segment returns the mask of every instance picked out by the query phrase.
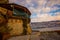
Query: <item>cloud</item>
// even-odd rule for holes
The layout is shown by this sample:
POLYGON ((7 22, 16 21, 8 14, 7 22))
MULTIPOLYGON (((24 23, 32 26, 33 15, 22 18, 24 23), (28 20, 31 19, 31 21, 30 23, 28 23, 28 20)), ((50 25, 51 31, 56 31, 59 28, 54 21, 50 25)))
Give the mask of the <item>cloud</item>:
POLYGON ((60 12, 58 12, 54 14, 58 15, 56 16, 60 16, 60 12))
POLYGON ((55 16, 60 15, 60 9, 55 9, 57 10, 52 10, 48 13, 52 16, 55 16))
POLYGON ((46 13, 50 12, 51 8, 49 7, 45 7, 41 9, 42 11, 42 13, 46 13))
POLYGON ((53 7, 55 7, 60 8, 60 4, 57 4, 53 5, 53 7))
POLYGON ((26 0, 9 0, 9 3, 15 3, 20 5, 25 6, 26 2, 26 0))
POLYGON ((40 15, 40 17, 31 19, 31 22, 38 22, 49 21, 56 20, 60 20, 60 15, 56 16, 53 16, 53 17, 47 14, 42 14, 44 15, 40 15))
POLYGON ((46 0, 39 0, 36 2, 40 5, 38 6, 44 6, 46 4, 46 0))
POLYGON ((60 4, 60 0, 49 0, 47 4, 47 6, 52 6, 58 4, 60 4))
POLYGON ((18 1, 17 0, 9 0, 9 3, 13 3, 18 1))
POLYGON ((26 0, 26 4, 27 2, 28 4, 32 2, 32 0, 26 0))
POLYGON ((38 21, 37 22, 47 21, 56 20, 60 20, 59 16, 60 18, 60 12, 58 10, 60 7, 59 3, 60 5, 60 0, 10 0, 11 4, 13 2, 19 4, 28 8, 32 14, 31 16, 31 20, 32 22, 36 21, 34 22, 38 21), (54 15, 56 16, 51 16, 54 15), (55 13, 53 13, 54 11, 55 13), (56 11, 57 11, 58 12, 56 12, 56 11), (34 13, 35 13, 35 14, 34 15, 34 13))

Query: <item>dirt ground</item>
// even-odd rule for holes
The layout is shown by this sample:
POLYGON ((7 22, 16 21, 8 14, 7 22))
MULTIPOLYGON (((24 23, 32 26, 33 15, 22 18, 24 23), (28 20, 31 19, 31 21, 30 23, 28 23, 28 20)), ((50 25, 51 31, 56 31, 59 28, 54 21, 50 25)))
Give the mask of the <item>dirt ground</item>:
POLYGON ((9 38, 8 40, 60 40, 60 34, 59 34, 55 32, 50 33, 52 32, 49 33, 47 32, 43 33, 37 32, 33 32, 31 35, 19 36, 9 38))

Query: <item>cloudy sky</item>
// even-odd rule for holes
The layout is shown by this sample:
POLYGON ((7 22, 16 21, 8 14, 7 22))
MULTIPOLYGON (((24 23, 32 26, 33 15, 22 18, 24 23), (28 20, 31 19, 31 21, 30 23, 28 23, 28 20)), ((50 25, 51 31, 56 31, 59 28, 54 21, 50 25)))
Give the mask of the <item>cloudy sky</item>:
POLYGON ((10 0, 10 3, 14 3, 27 7, 30 11, 32 13, 31 18, 31 22, 38 22, 49 21, 56 20, 60 20, 60 0, 10 0))

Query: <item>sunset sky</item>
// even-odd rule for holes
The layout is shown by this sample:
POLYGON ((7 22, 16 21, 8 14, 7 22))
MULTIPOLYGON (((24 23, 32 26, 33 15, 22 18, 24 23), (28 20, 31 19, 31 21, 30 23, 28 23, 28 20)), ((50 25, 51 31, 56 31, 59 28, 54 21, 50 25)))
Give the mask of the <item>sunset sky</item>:
POLYGON ((31 18, 31 22, 38 22, 49 21, 56 20, 60 20, 60 0, 11 0, 8 2, 13 3, 14 3, 27 7, 30 11, 32 13, 31 18))

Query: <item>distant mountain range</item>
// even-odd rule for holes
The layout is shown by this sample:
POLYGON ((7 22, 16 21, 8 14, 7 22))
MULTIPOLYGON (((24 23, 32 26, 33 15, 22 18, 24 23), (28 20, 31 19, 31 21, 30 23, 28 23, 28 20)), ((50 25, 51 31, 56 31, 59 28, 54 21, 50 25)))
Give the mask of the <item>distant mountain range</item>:
POLYGON ((56 21, 52 21, 42 22, 31 22, 31 28, 34 29, 46 28, 49 27, 47 28, 54 27, 60 27, 60 20, 54 20, 56 21))

